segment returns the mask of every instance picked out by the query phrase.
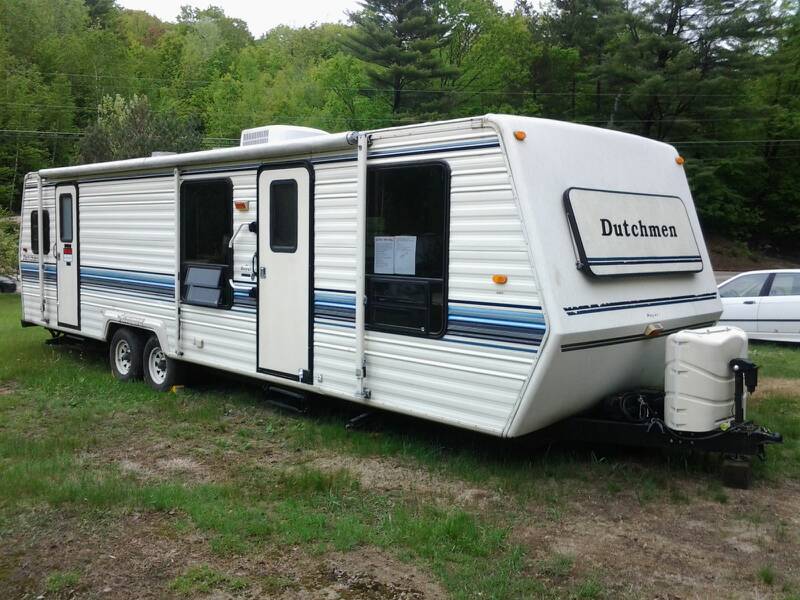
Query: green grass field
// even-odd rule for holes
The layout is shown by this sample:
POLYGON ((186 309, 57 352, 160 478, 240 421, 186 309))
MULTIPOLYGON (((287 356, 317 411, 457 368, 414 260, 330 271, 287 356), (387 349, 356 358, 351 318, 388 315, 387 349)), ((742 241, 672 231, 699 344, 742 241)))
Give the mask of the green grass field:
MULTIPOLYGON (((522 441, 503 441, 388 414, 366 432, 344 429, 355 408, 317 399, 310 414, 296 417, 268 407, 258 386, 216 378, 172 394, 156 394, 142 383, 120 384, 111 378, 102 346, 46 346, 47 331, 19 327, 19 296, 0 296, 0 539, 12 542, 0 545, 0 587, 14 597, 47 593, 49 597, 93 597, 104 589, 102 568, 119 569, 117 597, 137 597, 142 585, 156 597, 200 597, 216 589, 236 597, 290 597, 301 589, 319 592, 332 576, 321 566, 369 552, 430 583, 421 597, 486 598, 572 598, 637 597, 648 585, 645 571, 637 588, 622 583, 602 553, 582 557, 580 545, 568 550, 537 535, 546 531, 567 540, 584 507, 626 506, 626 511, 679 511, 693 505, 731 511, 731 518, 754 521, 759 502, 777 490, 791 496, 800 481, 800 349, 760 344, 753 350, 764 377, 797 379, 754 401, 749 416, 786 435, 785 445, 769 449, 768 461, 756 464, 756 487, 747 506, 740 508, 718 482, 713 458, 612 449, 534 448, 522 441), (148 558, 156 565, 136 575, 133 535, 178 554, 177 563, 148 558), (103 552, 116 556, 115 567, 103 567, 103 552), (294 564, 279 569, 289 548, 294 564), (117 538, 114 551, 103 545, 117 538)), ((752 567, 753 584, 793 597, 800 579, 791 569, 771 560, 752 567), (770 572, 772 584, 755 573, 770 572)), ((387 591, 385 596, 361 590, 358 577, 349 578, 350 598, 390 598, 398 590, 379 580, 368 589, 387 591)), ((780 514, 763 520, 781 531, 787 550, 798 549, 795 532, 780 514)))

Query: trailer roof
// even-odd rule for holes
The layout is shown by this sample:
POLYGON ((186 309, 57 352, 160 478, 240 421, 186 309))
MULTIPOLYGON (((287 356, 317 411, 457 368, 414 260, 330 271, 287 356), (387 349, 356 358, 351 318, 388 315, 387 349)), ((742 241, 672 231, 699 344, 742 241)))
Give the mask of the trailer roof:
MULTIPOLYGON (((258 144, 177 154, 171 154, 73 166, 42 169, 37 174, 44 179, 69 180, 98 175, 109 174, 131 173, 156 169, 169 169, 208 164, 232 163, 239 161, 298 156, 304 158, 355 146, 359 132, 352 131, 313 136, 282 142, 258 144)), ((389 134, 401 135, 405 132, 427 127, 446 126, 479 121, 495 123, 501 128, 517 123, 523 119, 536 127, 592 130, 595 134, 601 132, 609 136, 638 137, 643 143, 668 145, 662 142, 623 132, 556 120, 500 114, 486 114, 479 116, 377 129, 364 132, 383 136, 389 134)))

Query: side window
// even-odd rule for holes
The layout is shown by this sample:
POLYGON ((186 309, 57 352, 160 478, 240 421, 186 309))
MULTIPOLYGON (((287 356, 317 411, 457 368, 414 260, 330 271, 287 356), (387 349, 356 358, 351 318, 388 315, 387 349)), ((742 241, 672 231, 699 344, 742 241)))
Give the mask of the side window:
POLYGON ((422 336, 437 336, 444 333, 446 318, 446 272, 448 237, 449 188, 449 170, 444 163, 432 163, 375 167, 368 170, 366 259, 367 287, 366 324, 368 328, 422 336))
POLYGON ((229 307, 232 302, 232 292, 227 283, 232 271, 232 254, 227 246, 232 236, 233 210, 233 187, 229 179, 219 180, 203 180, 184 182, 181 187, 181 205, 180 209, 181 233, 182 297, 185 303, 215 307, 229 307))
POLYGON ((73 241, 73 215, 72 196, 69 194, 61 194, 59 197, 59 229, 60 241, 63 242, 68 243, 73 241))
POLYGON ((800 296, 800 273, 776 273, 770 289, 769 296, 800 296))
MULTIPOLYGON (((38 217, 38 210, 31 211, 31 240, 32 250, 34 254, 39 254, 39 240, 38 217)), ((42 214, 42 222, 44 234, 43 239, 43 254, 46 255, 50 253, 50 226, 49 211, 44 210, 42 214)))
POLYGON ((759 296, 768 276, 768 273, 757 273, 742 276, 720 287, 719 291, 722 298, 737 297, 752 297, 759 296))
POLYGON ((273 252, 286 253, 293 253, 297 250, 298 230, 298 192, 296 180, 273 181, 270 185, 270 248, 273 252))

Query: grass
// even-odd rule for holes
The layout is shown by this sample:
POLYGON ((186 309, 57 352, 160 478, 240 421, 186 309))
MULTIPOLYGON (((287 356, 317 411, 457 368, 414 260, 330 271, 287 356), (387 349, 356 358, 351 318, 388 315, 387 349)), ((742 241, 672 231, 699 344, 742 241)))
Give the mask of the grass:
POLYGON ((207 565, 200 565, 189 569, 182 575, 176 578, 171 582, 169 587, 180 594, 189 595, 200 593, 208 593, 216 589, 221 589, 233 592, 245 590, 248 586, 248 582, 244 579, 227 575, 216 570, 207 565))
MULTIPOLYGON (((576 448, 550 452, 531 449, 524 441, 505 441, 389 415, 380 431, 347 431, 343 426, 354 409, 322 402, 309 417, 288 416, 265 407, 256 387, 232 382, 188 388, 177 394, 157 394, 141 383, 119 384, 110 375, 101 349, 90 345, 67 348, 45 346, 43 329, 19 329, 18 296, 0 297, 0 390, 0 450, 0 538, 17 530, 20 519, 45 509, 87 520, 118 519, 133 513, 164 515, 176 536, 198 531, 207 541, 208 554, 224 566, 229 560, 297 547, 310 555, 352 551, 360 547, 376 548, 432 572, 453 598, 600 598, 613 596, 614 581, 601 572, 585 573, 568 554, 536 558, 510 533, 533 506, 542 508, 533 518, 557 525, 567 518, 569 502, 587 494, 609 499, 631 493, 643 507, 659 501, 688 505, 698 497, 675 480, 684 477, 708 480, 709 464, 695 458, 670 459, 651 453, 632 461, 625 452, 610 449, 601 456, 576 448), (320 469, 301 460, 310 450, 366 459, 385 457, 446 480, 458 480, 493 491, 508 509, 502 512, 451 506, 425 496, 366 489, 348 469, 320 469), (167 477, 147 477, 121 469, 117 449, 168 444, 214 467, 209 478, 196 478, 176 472, 167 477), (289 458, 265 464, 265 452, 277 449, 289 458)), ((773 394, 752 408, 749 415, 786 435, 786 444, 769 450, 769 461, 757 466, 756 477, 767 481, 785 477, 800 479, 800 396, 773 394)), ((190 595, 217 590, 233 592, 257 585, 276 594, 294 583, 277 575, 259 578, 234 576, 215 563, 192 566, 175 575, 167 585, 171 594, 190 595)), ((800 377, 800 350, 761 344, 753 352, 768 377, 800 377)), ((82 582, 76 571, 58 571, 47 576, 41 585, 55 594, 82 582)), ((729 496, 714 482, 701 489, 698 496, 727 504, 729 496)), ((0 588, 8 572, 0 554, 0 588)))
POLYGON ((800 345, 770 343, 764 342, 751 342, 749 355, 752 361, 759 365, 759 375, 765 377, 800 379, 800 361, 798 357, 800 350, 800 345))
POLYGON ((53 593, 58 593, 69 590, 76 587, 80 581, 80 575, 77 571, 54 571, 47 576, 45 587, 46 591, 53 593))
POLYGON ((772 586, 775 582, 776 576, 774 569, 770 566, 764 566, 757 572, 758 579, 768 586, 772 586))

